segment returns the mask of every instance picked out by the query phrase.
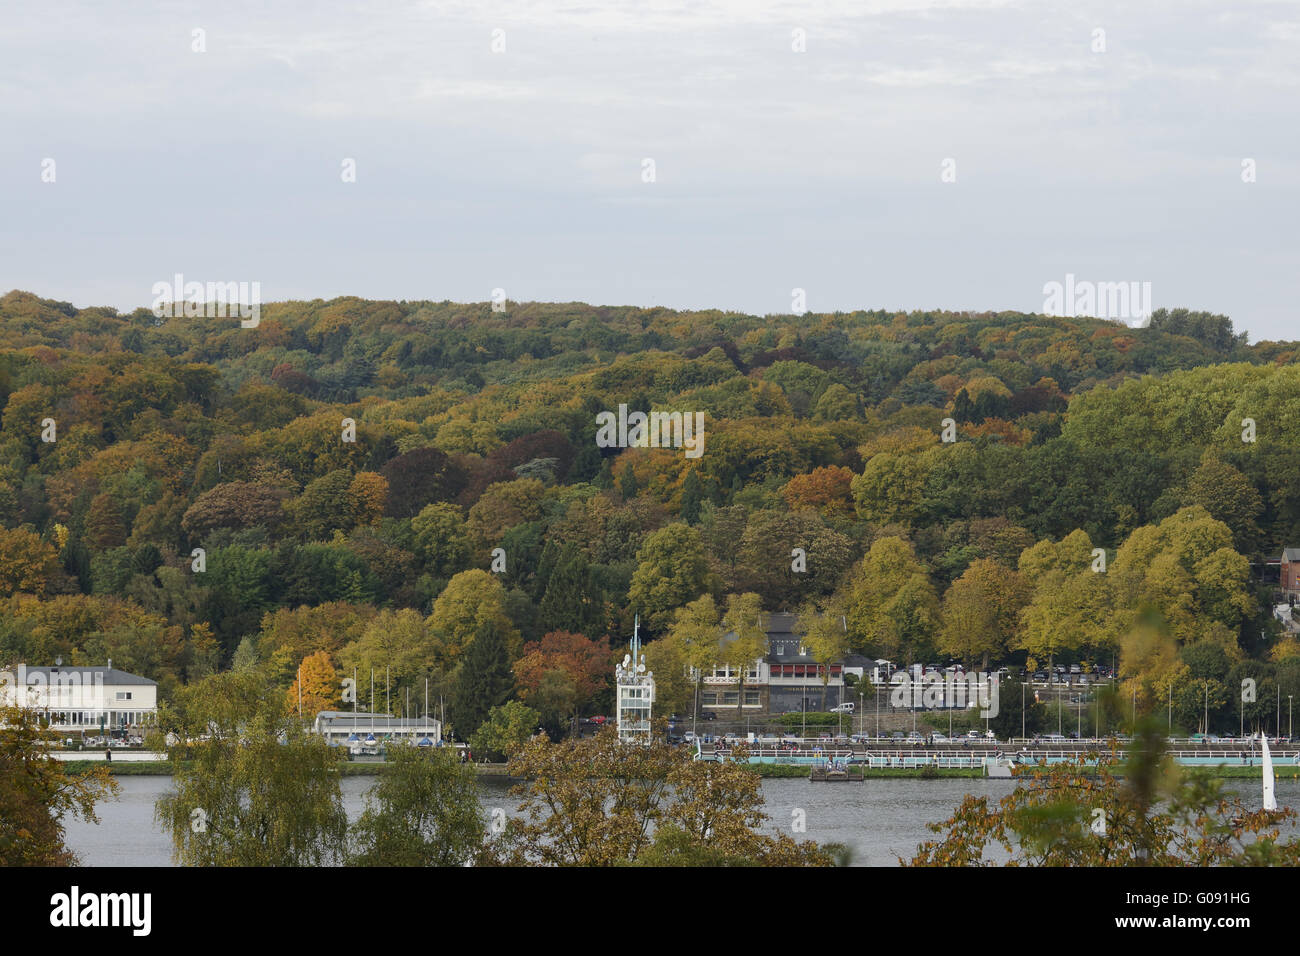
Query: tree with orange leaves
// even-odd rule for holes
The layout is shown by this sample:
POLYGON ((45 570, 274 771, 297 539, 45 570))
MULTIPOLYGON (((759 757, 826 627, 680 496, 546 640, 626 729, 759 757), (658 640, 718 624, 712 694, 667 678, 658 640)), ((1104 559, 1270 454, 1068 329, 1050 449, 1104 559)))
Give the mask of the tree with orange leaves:
POLYGON ((299 712, 301 694, 301 715, 305 718, 313 718, 321 711, 336 709, 339 704, 339 694, 340 684, 337 671, 328 652, 320 651, 305 657, 299 667, 298 674, 287 693, 287 702, 291 712, 299 712))
POLYGON ((850 514, 854 508, 851 487, 854 474, 850 469, 838 466, 817 467, 808 474, 796 475, 782 488, 782 494, 791 510, 815 509, 823 515, 850 514))
POLYGON ((567 710, 576 711, 607 687, 613 668, 612 654, 606 639, 588 639, 585 635, 562 631, 554 631, 547 634, 539 641, 528 642, 524 647, 524 655, 514 664, 514 674, 519 685, 521 699, 543 710, 554 710, 553 706, 546 706, 542 699, 551 697, 557 681, 547 676, 557 671, 572 688, 572 697, 567 710))

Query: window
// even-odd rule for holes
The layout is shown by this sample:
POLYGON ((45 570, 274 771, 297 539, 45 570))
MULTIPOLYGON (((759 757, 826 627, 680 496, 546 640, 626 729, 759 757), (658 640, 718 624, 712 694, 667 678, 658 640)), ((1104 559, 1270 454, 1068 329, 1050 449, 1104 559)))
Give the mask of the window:
POLYGON ((739 693, 736 691, 728 691, 723 694, 723 706, 737 706, 739 703, 739 693))
POLYGON ((716 691, 710 692, 707 691, 702 694, 702 702, 704 706, 717 706, 718 702, 718 695, 716 691))
POLYGON ((116 700, 128 700, 132 699, 132 692, 116 692, 116 700))
POLYGON ((759 706, 760 702, 760 692, 756 690, 745 690, 745 706, 759 706))

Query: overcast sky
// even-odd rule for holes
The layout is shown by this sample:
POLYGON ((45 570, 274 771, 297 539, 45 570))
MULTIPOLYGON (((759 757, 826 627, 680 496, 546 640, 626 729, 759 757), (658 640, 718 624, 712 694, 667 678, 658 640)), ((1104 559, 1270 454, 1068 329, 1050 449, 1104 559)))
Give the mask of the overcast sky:
POLYGON ((805 288, 808 309, 1044 309, 1043 284, 1064 279, 1151 282, 1153 305, 1222 311, 1256 338, 1300 338, 1295 302, 1300 280, 1300 5, 1294 2, 943 2, 566 0, 334 3, 50 3, 6 7, 0 29, 0 291, 17 288, 81 305, 149 306, 153 284, 181 273, 190 281, 260 281, 263 301, 355 295, 373 298, 484 301, 499 287, 512 299, 791 312, 793 288, 805 288), (356 160, 356 182, 343 182, 344 160, 356 160), (1256 182, 1243 182, 1244 159, 1254 160, 1256 182), (192 51, 200 28, 207 52, 192 51))

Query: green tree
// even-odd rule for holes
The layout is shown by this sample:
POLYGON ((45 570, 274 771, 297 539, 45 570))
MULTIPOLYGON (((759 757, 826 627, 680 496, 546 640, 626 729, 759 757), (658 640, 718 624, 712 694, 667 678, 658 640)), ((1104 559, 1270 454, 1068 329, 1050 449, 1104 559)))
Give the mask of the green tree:
POLYGON ((185 748, 173 748, 173 790, 159 798, 154 811, 159 822, 172 836, 174 860, 187 866, 323 866, 337 864, 344 856, 347 821, 338 780, 339 751, 290 721, 275 718, 271 710, 258 712, 240 733, 219 733, 185 748))
POLYGON ((461 665, 452 697, 451 716, 456 732, 461 739, 468 740, 478 729, 493 709, 507 700, 515 683, 505 637, 499 625, 489 621, 480 625, 461 665))
POLYGON ((697 470, 693 468, 688 470, 683 482, 681 495, 680 516, 687 524, 693 526, 699 522, 704 494, 697 470))
POLYGON ((348 865, 357 866, 445 867, 466 865, 478 855, 486 834, 474 767, 460 763, 452 748, 421 748, 406 743, 389 746, 386 762, 366 799, 368 805, 349 833, 348 865))
POLYGON ((509 701, 504 704, 494 707, 470 739, 470 746, 476 755, 498 760, 508 757, 537 732, 541 715, 534 709, 518 701, 509 701))
POLYGON ((601 635, 605 629, 605 620, 600 591, 594 586, 590 565, 585 555, 575 547, 567 545, 547 583, 545 594, 540 602, 538 620, 543 631, 570 631, 593 637, 601 635))

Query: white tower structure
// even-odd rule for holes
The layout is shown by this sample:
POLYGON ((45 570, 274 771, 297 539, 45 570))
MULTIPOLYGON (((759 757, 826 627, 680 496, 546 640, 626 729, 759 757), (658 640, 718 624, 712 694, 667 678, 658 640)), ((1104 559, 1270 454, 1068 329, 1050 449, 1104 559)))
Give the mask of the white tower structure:
POLYGON ((652 738, 651 723, 651 712, 655 689, 653 673, 646 669, 639 639, 639 614, 634 620, 634 633, 631 644, 631 653, 624 656, 622 663, 616 666, 616 709, 617 729, 621 742, 649 744, 652 738))

